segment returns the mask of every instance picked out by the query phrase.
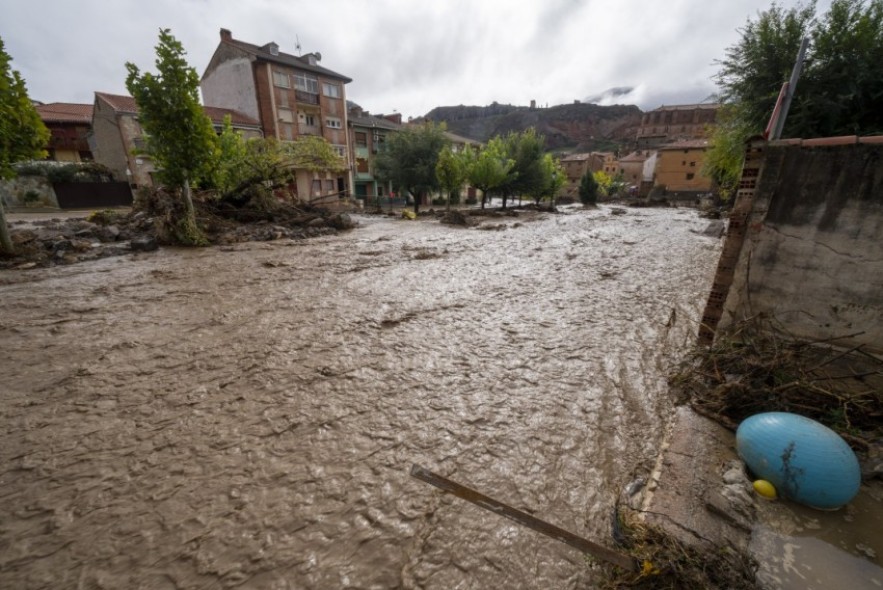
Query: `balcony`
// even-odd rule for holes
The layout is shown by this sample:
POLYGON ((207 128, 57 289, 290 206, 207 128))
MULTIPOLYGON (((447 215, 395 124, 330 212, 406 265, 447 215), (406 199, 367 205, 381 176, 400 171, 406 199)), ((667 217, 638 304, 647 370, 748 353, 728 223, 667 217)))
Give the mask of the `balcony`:
POLYGON ((355 147, 355 157, 358 159, 369 159, 369 151, 367 147, 355 147))
POLYGON ((319 105, 319 96, 320 95, 300 90, 295 90, 296 101, 302 103, 315 105, 319 105))
POLYGON ((298 125, 298 135, 314 135, 318 136, 321 135, 321 131, 318 125, 311 125, 300 123, 298 125))
POLYGON ((354 175, 356 180, 361 181, 373 181, 374 179, 373 175, 369 172, 362 172, 356 171, 354 175))

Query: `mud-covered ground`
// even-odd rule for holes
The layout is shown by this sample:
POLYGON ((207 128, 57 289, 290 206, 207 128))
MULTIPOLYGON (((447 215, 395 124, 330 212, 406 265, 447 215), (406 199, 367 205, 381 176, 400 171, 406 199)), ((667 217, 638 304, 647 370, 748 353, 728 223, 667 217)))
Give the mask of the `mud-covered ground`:
POLYGON ((0 331, 4 343, 0 377, 0 588, 582 588, 591 584, 592 570, 579 552, 409 478, 408 471, 415 462, 596 541, 609 544, 609 520, 615 497, 634 469, 652 465, 671 407, 664 373, 691 344, 718 256, 719 241, 698 234, 708 223, 691 210, 631 210, 621 216, 604 207, 594 210, 571 209, 526 223, 503 218, 499 232, 380 217, 361 217, 359 228, 336 236, 129 254, 74 265, 0 273, 0 331))

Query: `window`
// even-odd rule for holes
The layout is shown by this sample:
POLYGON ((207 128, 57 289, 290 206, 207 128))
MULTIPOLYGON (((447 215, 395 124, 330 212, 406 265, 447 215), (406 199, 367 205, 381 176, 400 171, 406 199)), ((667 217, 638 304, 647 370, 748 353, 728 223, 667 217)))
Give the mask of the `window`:
POLYGON ((341 98, 340 86, 335 84, 323 83, 323 92, 326 97, 337 98, 341 98))
POLYGON ((696 163, 695 161, 691 161, 689 164, 690 167, 695 167, 696 163))
POLYGON ((686 176, 686 180, 691 180, 694 178, 695 174, 693 173, 687 173, 686 176))
POLYGON ((306 113, 300 112, 298 114, 299 121, 303 124, 309 126, 316 126, 315 115, 306 113))
POLYGON ((282 72, 274 71, 273 74, 273 81, 276 86, 286 88, 290 88, 290 80, 288 75, 282 72))
POLYGON ((308 74, 298 73, 295 76, 295 88, 302 91, 314 94, 318 94, 318 79, 314 76, 308 74))
POLYGON ((280 121, 287 123, 292 123, 294 119, 293 118, 293 114, 291 110, 286 108, 278 108, 278 117, 280 121))
POLYGON ((326 126, 330 128, 336 129, 340 129, 342 126, 341 119, 334 117, 326 117, 326 126))
POLYGON ((334 144, 332 147, 338 155, 339 156, 343 158, 346 154, 346 146, 344 145, 334 144))
POLYGON ((364 148, 367 147, 367 133, 363 132, 355 132, 355 139, 356 147, 360 147, 364 148))
POLYGON ((325 189, 326 193, 331 193, 335 192, 335 181, 332 179, 329 179, 325 180, 325 189))
POLYGON ((321 194, 322 186, 321 180, 315 178, 312 182, 312 192, 313 196, 318 196, 321 194))

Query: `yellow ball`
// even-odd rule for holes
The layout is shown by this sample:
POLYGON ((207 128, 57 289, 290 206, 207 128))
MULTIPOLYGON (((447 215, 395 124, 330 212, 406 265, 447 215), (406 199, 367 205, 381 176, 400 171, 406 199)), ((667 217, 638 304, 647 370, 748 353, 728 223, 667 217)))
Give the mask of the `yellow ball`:
POLYGON ((767 499, 772 500, 776 499, 777 495, 775 487, 769 482, 765 480, 757 480, 753 482, 753 486, 756 492, 763 497, 767 499))

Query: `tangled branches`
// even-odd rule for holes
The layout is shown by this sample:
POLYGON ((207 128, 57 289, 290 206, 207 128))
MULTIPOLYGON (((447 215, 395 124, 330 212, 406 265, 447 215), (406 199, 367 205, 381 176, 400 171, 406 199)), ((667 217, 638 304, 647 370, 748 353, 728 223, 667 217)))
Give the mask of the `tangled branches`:
POLYGON ((754 318, 736 325, 726 333, 719 335, 712 348, 697 350, 687 366, 671 378, 671 384, 685 394, 696 411, 734 430, 743 419, 757 413, 771 411, 791 412, 809 417, 835 430, 857 450, 864 450, 869 440, 880 437, 883 430, 883 359, 858 346, 845 350, 836 346, 837 339, 809 342, 790 338, 770 319, 754 318))

